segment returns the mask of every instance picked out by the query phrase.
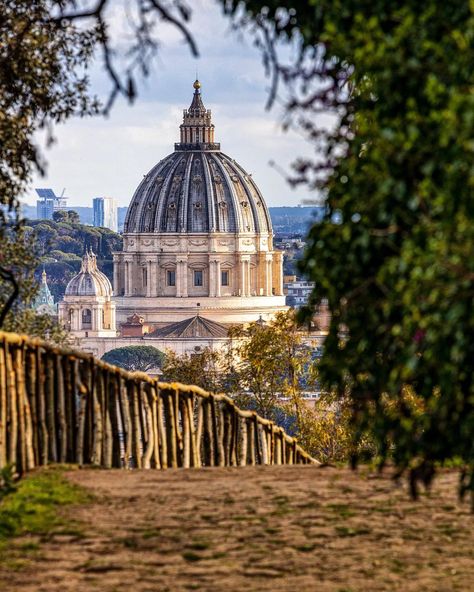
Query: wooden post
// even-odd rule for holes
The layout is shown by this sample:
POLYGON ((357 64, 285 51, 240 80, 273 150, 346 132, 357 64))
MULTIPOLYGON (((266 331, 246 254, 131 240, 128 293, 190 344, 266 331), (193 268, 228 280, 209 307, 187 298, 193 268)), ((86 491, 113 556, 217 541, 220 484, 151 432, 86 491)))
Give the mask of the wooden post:
POLYGON ((8 449, 7 453, 8 463, 16 467, 17 463, 18 426, 18 420, 16 398, 16 389, 13 362, 12 357, 11 347, 5 340, 6 368, 7 412, 9 420, 8 441, 8 449))
POLYGON ((174 403, 172 398, 173 396, 173 392, 167 389, 165 399, 165 410, 167 413, 166 429, 168 441, 168 447, 169 457, 168 466, 174 468, 178 468, 177 434, 176 432, 177 424, 175 420, 174 403))
POLYGON ((56 392, 58 405, 57 410, 58 431, 59 457, 59 462, 64 463, 66 462, 67 450, 67 430, 65 406, 65 397, 64 380, 62 362, 61 356, 57 353, 54 358, 56 377, 56 392))
POLYGON ((47 465, 48 461, 49 441, 49 435, 46 420, 46 402, 45 383, 46 379, 45 366, 45 358, 43 350, 38 347, 36 351, 36 362, 38 370, 38 402, 39 444, 39 461, 40 465, 47 465))
POLYGON ((266 430, 266 426, 259 424, 258 428, 259 430, 259 437, 261 441, 262 453, 262 464, 267 465, 269 464, 268 452, 267 439, 266 430))
POLYGON ((89 393, 86 381, 83 383, 80 370, 85 371, 85 366, 79 367, 79 361, 76 360, 74 364, 74 379, 78 394, 79 401, 78 404, 77 432, 76 441, 76 462, 80 465, 84 465, 84 445, 86 426, 86 421, 87 401, 89 393))
POLYGON ((182 432, 180 428, 179 422, 180 410, 180 393, 178 389, 174 389, 172 392, 172 402, 173 410, 174 432, 176 440, 177 456, 177 461, 179 467, 183 466, 183 437, 182 432))
POLYGON ((275 459, 274 464, 279 465, 283 464, 282 463, 281 458, 282 449, 281 444, 281 435, 279 431, 275 434, 275 459))
POLYGON ((214 395, 210 394, 209 400, 210 404, 211 429, 214 452, 214 466, 220 466, 220 456, 219 437, 217 424, 217 420, 216 403, 214 395))
POLYGON ((189 412, 186 400, 189 394, 178 393, 181 395, 180 400, 181 421, 182 427, 183 446, 182 455, 182 464, 183 468, 190 468, 191 447, 190 422, 189 412))
POLYGON ((161 391, 157 388, 157 414, 158 427, 160 446, 160 453, 161 467, 164 469, 168 468, 168 459, 167 436, 167 432, 165 428, 165 424, 163 395, 161 391))
POLYGON ((186 399, 187 408, 188 412, 189 428, 190 432, 190 451, 191 467, 199 467, 200 463, 199 450, 198 451, 199 446, 197 442, 196 435, 194 420, 194 394, 190 394, 186 399))
POLYGON ((254 431, 255 458, 257 464, 262 464, 262 456, 260 444, 259 433, 259 428, 258 415, 255 413, 253 417, 254 431))
POLYGON ((129 394, 127 390, 126 380, 119 376, 119 399, 121 412, 121 416, 123 420, 124 453, 124 468, 130 468, 130 466, 132 455, 132 449, 133 433, 130 410, 129 394))
POLYGON ((136 467, 140 469, 142 468, 142 458, 141 441, 142 439, 140 417, 140 408, 138 398, 139 385, 135 381, 134 379, 130 379, 127 384, 132 398, 130 409, 132 413, 132 435, 133 433, 132 442, 132 455, 136 467))
POLYGON ((253 467, 256 463, 255 438, 255 425, 253 417, 248 422, 248 438, 249 446, 248 444, 250 455, 250 463, 253 467))
POLYGON ((155 442, 154 437, 153 420, 151 407, 148 400, 148 394, 147 389, 142 387, 141 392, 141 399, 144 410, 144 412, 146 423, 146 437, 147 435, 146 444, 146 448, 144 445, 143 462, 143 469, 151 469, 151 460, 154 449, 155 442))
POLYGON ((28 470, 28 466, 26 448, 27 448, 26 439, 25 396, 24 367, 24 347, 16 347, 15 352, 14 367, 15 375, 16 391, 15 404, 17 405, 18 421, 18 444, 17 463, 16 472, 22 473, 28 470))
POLYGON ((153 467, 158 469, 162 469, 160 454, 160 435, 158 421, 158 398, 159 400, 158 387, 156 381, 150 386, 151 407, 152 419, 152 425, 154 445, 153 450, 153 467))
POLYGON ((222 407, 222 403, 218 402, 217 405, 218 408, 216 413, 216 417, 218 424, 218 466, 222 467, 226 465, 226 455, 224 437, 225 439, 224 411, 222 407))
POLYGON ((0 342, 0 470, 7 465, 7 391, 6 368, 6 358, 5 354, 6 342, 4 338, 0 342))
POLYGON ((203 418, 204 414, 203 399, 200 395, 197 398, 197 415, 196 438, 196 454, 197 462, 196 466, 202 466, 202 462, 201 451, 203 448, 203 418))
POLYGON ((224 427, 223 442, 224 450, 225 466, 231 466, 231 454, 233 434, 232 433, 232 418, 231 414, 232 412, 226 402, 223 411, 223 421, 224 427))
POLYGON ((30 415, 29 420, 31 424, 31 440, 33 459, 33 466, 37 466, 39 463, 39 444, 38 407, 37 402, 38 386, 37 388, 38 380, 35 350, 29 347, 25 347, 25 354, 26 370, 27 384, 26 389, 29 406, 30 415))
POLYGON ((246 466, 247 462, 247 421, 245 417, 240 419, 240 427, 241 425, 240 434, 240 439, 241 443, 240 452, 240 459, 239 466, 246 466))
POLYGON ((215 466, 214 436, 212 414, 212 410, 210 397, 203 401, 204 409, 204 442, 203 440, 204 448, 204 455, 206 466, 215 466))

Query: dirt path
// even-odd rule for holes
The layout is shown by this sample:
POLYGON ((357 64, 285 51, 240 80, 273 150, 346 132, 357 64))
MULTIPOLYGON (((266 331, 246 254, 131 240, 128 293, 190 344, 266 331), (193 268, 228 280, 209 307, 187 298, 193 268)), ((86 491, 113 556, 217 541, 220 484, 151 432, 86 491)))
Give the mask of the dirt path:
POLYGON ((387 478, 360 472, 356 474, 344 469, 309 467, 271 467, 133 472, 83 470, 67 473, 70 480, 91 490, 97 497, 93 504, 75 509, 75 518, 83 524, 83 533, 57 535, 41 544, 38 553, 21 570, 0 571, 0 591, 5 592, 30 592, 111 591, 155 592, 197 590, 209 592, 230 591, 366 592, 397 591, 468 592, 474 590, 474 517, 456 500, 456 475, 442 475, 430 496, 417 503, 409 501, 405 488, 398 487, 387 478))

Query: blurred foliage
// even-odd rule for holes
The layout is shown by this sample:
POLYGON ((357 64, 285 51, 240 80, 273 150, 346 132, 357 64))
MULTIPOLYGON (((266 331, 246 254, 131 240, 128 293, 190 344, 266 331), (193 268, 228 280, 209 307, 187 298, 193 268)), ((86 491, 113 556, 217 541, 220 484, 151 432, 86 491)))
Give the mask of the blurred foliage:
MULTIPOLYGON (((73 115, 85 115, 97 112, 98 102, 89 96, 86 69, 92 58, 95 45, 98 41, 100 32, 94 27, 81 27, 65 22, 60 24, 51 18, 52 1, 6 0, 0 7, 0 94, 0 144, 2 148, 2 157, 0 161, 0 204, 15 210, 18 205, 18 197, 25 189, 35 171, 44 172, 44 163, 34 140, 35 133, 41 129, 48 131, 48 139, 52 141, 51 126, 64 121, 73 115)), ((0 207, 1 222, 5 221, 6 210, 0 207)))
MULTIPOLYGON (((37 138, 44 138, 48 147, 54 142, 53 128, 74 116, 108 114, 117 96, 122 95, 132 102, 137 95, 136 82, 137 76, 146 78, 151 70, 151 63, 158 49, 157 25, 167 24, 180 32, 192 53, 197 56, 196 45, 186 26, 192 12, 182 0, 175 0, 171 3, 159 0, 134 0, 128 3, 128 18, 124 19, 126 35, 122 29, 117 36, 114 27, 109 27, 111 0, 101 0, 92 7, 73 0, 6 0, 0 3, 0 143, 1 148, 0 169, 0 239, 4 240, 11 224, 22 225, 20 199, 27 189, 35 173, 44 175, 46 166, 37 138), (93 59, 98 60, 111 85, 106 103, 103 107, 90 90, 88 71, 93 59)), ((18 295, 18 287, 7 262, 7 267, 0 266, 0 278, 9 284, 9 294, 2 304, 5 315, 18 295)), ((55 213, 58 223, 77 224, 78 220, 74 211, 55 213)), ((72 252, 62 245, 55 251, 72 252)), ((49 233, 46 222, 43 226, 44 233, 49 233)), ((4 315, 1 311, 0 326, 4 315)))
POLYGON ((165 354, 153 346, 125 346, 108 351, 102 356, 102 360, 112 365, 118 366, 124 369, 132 372, 136 371, 147 372, 151 370, 161 369, 165 359, 165 354))
POLYGON ((57 321, 48 315, 36 313, 31 307, 39 288, 39 280, 35 279, 34 273, 38 260, 37 244, 33 235, 21 225, 8 225, 0 237, 0 330, 26 334, 32 337, 39 337, 51 342, 60 343, 66 341, 66 333, 57 321))
POLYGON ((474 95, 473 91, 474 35, 474 4, 465 0, 414 2, 324 0, 293 4, 293 9, 276 0, 223 1, 229 11, 252 28, 272 76, 272 99, 279 88, 287 91, 287 122, 301 126, 318 153, 314 160, 298 160, 294 180, 320 190, 328 205, 325 219, 312 228, 302 270, 318 287, 311 304, 327 297, 332 319, 319 372, 328 390, 336 389, 342 398, 349 387, 355 438, 369 429, 384 460, 390 458, 401 473, 409 469, 414 495, 417 480, 429 484, 436 465, 459 457, 465 463, 460 490, 474 489, 474 227, 472 223, 474 212, 474 95), (289 64, 287 51, 279 54, 280 43, 291 42, 297 58, 289 64), (406 388, 411 390, 421 405, 409 405, 406 400, 406 388), (331 113, 334 126, 325 126, 321 113, 331 113), (238 4, 249 11, 237 11, 238 4))

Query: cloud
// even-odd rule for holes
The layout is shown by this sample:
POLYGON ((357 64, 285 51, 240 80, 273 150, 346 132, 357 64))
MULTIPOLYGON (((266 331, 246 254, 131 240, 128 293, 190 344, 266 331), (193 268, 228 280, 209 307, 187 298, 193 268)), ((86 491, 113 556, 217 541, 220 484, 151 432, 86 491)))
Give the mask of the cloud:
MULTIPOLYGON (((250 41, 241 42, 213 0, 192 2, 193 14, 191 29, 196 38, 201 54, 199 61, 192 59, 178 32, 170 27, 160 28, 161 50, 150 78, 140 83, 138 100, 132 107, 120 98, 107 120, 101 117, 70 120, 55 130, 57 143, 46 152, 48 171, 46 179, 35 177, 32 187, 50 186, 58 192, 64 187, 72 205, 90 205, 93 196, 108 195, 118 199, 121 206, 128 204, 143 175, 171 151, 178 138, 183 109, 190 105, 192 94, 192 83, 198 66, 205 106, 213 110, 213 120, 216 126, 216 140, 221 142, 223 151, 234 158, 253 175, 269 205, 296 205, 310 196, 306 190, 293 191, 282 176, 268 164, 270 159, 286 170, 298 155, 309 155, 311 148, 294 130, 283 134, 280 126, 281 114, 278 109, 268 112, 264 109, 269 81, 265 78, 260 54, 250 41)), ((108 80, 97 63, 91 75, 95 91, 104 96, 108 93, 108 80)), ((120 11, 113 14, 113 31, 121 31, 120 11)), ((36 196, 32 188, 27 197, 28 203, 34 203, 36 196)))

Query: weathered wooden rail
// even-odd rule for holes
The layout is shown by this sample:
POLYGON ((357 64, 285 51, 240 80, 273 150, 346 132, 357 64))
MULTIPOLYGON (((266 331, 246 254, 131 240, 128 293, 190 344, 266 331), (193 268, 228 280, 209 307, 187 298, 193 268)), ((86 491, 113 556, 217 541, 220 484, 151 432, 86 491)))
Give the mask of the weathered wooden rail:
POLYGON ((59 348, 19 335, 0 332, 0 468, 8 464, 15 465, 17 471, 22 472, 53 462, 128 468, 152 468, 218 466, 238 466, 261 464, 304 464, 316 462, 282 428, 250 411, 240 410, 227 395, 209 393, 197 387, 163 383, 143 373, 130 373, 101 361, 86 353, 59 348))

